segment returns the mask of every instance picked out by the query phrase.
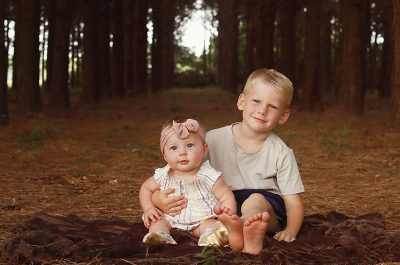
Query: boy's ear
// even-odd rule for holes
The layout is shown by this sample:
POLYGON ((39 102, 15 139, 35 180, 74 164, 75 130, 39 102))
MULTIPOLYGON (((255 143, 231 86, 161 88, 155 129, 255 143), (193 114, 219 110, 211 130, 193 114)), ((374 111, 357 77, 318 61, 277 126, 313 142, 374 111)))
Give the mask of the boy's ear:
POLYGON ((282 125, 286 123, 290 115, 290 109, 286 109, 282 114, 279 120, 279 124, 282 125))
POLYGON ((243 93, 241 93, 238 98, 237 103, 237 105, 238 109, 242 111, 244 108, 244 103, 245 97, 243 93))

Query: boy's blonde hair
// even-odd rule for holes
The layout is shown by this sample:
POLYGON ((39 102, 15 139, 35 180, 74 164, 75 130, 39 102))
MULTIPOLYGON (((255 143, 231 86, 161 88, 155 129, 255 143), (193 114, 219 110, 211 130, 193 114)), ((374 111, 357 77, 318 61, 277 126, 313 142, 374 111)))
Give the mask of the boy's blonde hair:
POLYGON ((247 79, 243 92, 245 94, 253 87, 254 83, 259 82, 263 84, 268 85, 283 95, 285 107, 289 107, 290 106, 293 94, 293 85, 291 81, 283 74, 273 69, 262 68, 252 72, 247 79))

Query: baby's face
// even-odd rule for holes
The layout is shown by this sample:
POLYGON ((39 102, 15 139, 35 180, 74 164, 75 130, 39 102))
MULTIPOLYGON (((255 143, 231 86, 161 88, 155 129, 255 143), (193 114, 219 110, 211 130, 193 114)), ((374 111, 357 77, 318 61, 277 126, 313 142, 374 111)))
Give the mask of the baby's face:
POLYGON ((164 158, 171 168, 171 169, 183 174, 187 173, 192 174, 193 172, 197 172, 202 163, 203 159, 207 152, 207 146, 195 133, 191 133, 187 138, 183 139, 178 138, 176 134, 173 135, 168 139, 164 148, 164 158))

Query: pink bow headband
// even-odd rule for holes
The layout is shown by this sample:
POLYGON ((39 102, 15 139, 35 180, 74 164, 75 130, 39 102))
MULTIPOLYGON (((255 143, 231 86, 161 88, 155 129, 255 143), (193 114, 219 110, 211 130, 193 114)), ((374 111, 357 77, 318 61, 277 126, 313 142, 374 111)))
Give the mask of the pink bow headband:
POLYGON ((190 134, 190 132, 195 133, 205 142, 205 136, 206 132, 205 131, 196 120, 192 119, 188 119, 184 122, 180 123, 173 121, 172 126, 168 126, 164 128, 161 132, 160 143, 160 147, 162 154, 165 145, 167 141, 172 135, 177 134, 178 138, 183 139, 187 138, 190 134))

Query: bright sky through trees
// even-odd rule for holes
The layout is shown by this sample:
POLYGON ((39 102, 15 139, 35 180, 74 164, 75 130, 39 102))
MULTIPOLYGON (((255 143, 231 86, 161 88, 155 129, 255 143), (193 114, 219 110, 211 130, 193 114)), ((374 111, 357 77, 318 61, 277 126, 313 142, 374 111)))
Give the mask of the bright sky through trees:
MULTIPOLYGON (((205 45, 207 51, 209 46, 209 41, 212 34, 214 35, 218 34, 216 28, 212 25, 211 20, 212 15, 210 10, 200 9, 193 11, 192 16, 183 26, 183 32, 182 41, 181 45, 189 48, 195 52, 196 56, 200 56, 202 53, 205 45)), ((202 4, 198 0, 197 5, 202 4)))

